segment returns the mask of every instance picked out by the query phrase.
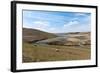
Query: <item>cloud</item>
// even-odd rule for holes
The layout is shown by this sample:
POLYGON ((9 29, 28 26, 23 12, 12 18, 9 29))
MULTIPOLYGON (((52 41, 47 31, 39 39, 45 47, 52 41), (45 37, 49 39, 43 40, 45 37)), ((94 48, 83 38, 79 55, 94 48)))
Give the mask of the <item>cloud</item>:
POLYGON ((81 13, 77 12, 57 12, 41 11, 23 11, 23 27, 36 29, 48 32, 52 32, 56 33, 63 32, 70 32, 74 31, 72 32, 79 31, 86 31, 90 29, 89 27, 91 26, 88 24, 92 24, 90 23, 91 21, 91 15, 90 13, 86 13, 80 12, 81 13))
POLYGON ((67 28, 70 30, 68 31, 75 32, 86 32, 91 30, 90 24, 84 25, 86 24, 81 24, 83 25, 79 25, 75 27, 67 28))
POLYGON ((54 27, 49 27, 47 31, 48 32, 55 33, 59 31, 59 29, 54 27))
POLYGON ((57 29, 55 28, 51 27, 53 28, 49 28, 49 30, 53 31, 57 29))
POLYGON ((90 28, 90 23, 85 22, 85 25, 84 23, 77 20, 73 20, 69 22, 65 24, 64 24, 63 28, 63 32, 65 29, 65 32, 83 32, 90 31, 91 27, 90 28))
POLYGON ((44 21, 34 21, 32 24, 34 29, 44 30, 48 28, 50 26, 49 23, 50 22, 44 21))
POLYGON ((76 13, 75 16, 87 16, 87 14, 83 13, 76 13))
POLYGON ((70 21, 69 23, 65 24, 64 23, 64 28, 71 26, 73 26, 74 24, 74 26, 80 23, 77 21, 70 21))

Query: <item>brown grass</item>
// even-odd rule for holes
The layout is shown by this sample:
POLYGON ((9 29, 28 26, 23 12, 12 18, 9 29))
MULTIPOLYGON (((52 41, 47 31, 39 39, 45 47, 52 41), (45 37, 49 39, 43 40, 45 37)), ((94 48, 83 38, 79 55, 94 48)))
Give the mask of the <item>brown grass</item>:
POLYGON ((65 46, 51 45, 45 45, 33 44, 23 43, 23 62, 37 62, 52 61, 62 61, 67 60, 65 61, 70 60, 83 60, 90 59, 91 55, 91 51, 90 53, 91 50, 89 44, 86 48, 86 46, 82 47, 78 46, 65 46), (59 51, 56 51, 57 48, 59 51))

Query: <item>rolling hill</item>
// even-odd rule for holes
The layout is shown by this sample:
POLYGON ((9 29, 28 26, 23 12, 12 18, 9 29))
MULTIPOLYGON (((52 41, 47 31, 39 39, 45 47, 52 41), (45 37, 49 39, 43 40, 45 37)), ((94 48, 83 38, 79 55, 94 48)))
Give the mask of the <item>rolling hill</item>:
POLYGON ((51 33, 46 32, 34 29, 27 28, 23 28, 23 41, 26 42, 35 42, 41 40, 50 39, 48 38, 53 38, 57 37, 57 36, 51 33))
POLYGON ((24 28, 23 29, 23 42, 22 57, 23 57, 22 60, 23 63, 34 62, 39 62, 54 61, 62 61, 66 60, 64 61, 77 60, 86 60, 91 59, 91 43, 90 32, 81 32, 65 33, 61 33, 60 36, 55 36, 58 34, 50 33, 34 29, 24 28))
POLYGON ((56 45, 60 45, 73 46, 77 46, 81 45, 79 46, 86 45, 90 45, 91 44, 90 37, 90 32, 80 32, 76 33, 72 32, 74 33, 67 33, 66 35, 66 33, 60 36, 54 38, 43 40, 36 42, 39 44, 43 44, 56 45))

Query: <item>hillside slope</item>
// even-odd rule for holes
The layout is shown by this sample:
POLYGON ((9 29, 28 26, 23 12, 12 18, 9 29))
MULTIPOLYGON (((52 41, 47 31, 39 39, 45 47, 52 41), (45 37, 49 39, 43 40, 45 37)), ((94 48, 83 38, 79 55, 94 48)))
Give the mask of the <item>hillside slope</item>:
POLYGON ((52 45, 64 45, 68 46, 70 46, 68 45, 73 46, 71 45, 76 46, 82 45, 80 46, 85 45, 90 45, 91 43, 90 36, 90 32, 81 32, 77 33, 69 33, 65 35, 60 36, 55 38, 48 39, 36 42, 39 44, 39 43, 42 44, 42 43, 52 45))
POLYGON ((41 40, 48 39, 49 38, 53 38, 57 37, 57 36, 51 33, 46 32, 34 29, 27 28, 23 28, 23 41, 26 42, 35 42, 41 40))

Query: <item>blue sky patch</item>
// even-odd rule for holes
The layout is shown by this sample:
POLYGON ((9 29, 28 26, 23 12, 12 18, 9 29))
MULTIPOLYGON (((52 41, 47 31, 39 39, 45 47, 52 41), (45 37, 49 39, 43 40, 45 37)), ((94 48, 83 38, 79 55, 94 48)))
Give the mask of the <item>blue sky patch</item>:
POLYGON ((52 11, 44 11, 28 10, 23 10, 23 27, 26 28, 31 28, 40 30, 52 33, 59 33, 74 32, 88 32, 92 29, 90 28, 91 26, 91 15, 90 13, 86 13, 80 12, 82 13, 76 12, 68 12, 52 11))

